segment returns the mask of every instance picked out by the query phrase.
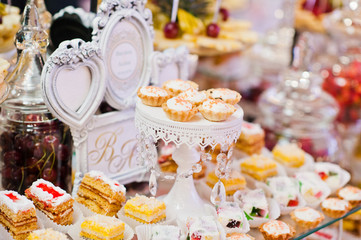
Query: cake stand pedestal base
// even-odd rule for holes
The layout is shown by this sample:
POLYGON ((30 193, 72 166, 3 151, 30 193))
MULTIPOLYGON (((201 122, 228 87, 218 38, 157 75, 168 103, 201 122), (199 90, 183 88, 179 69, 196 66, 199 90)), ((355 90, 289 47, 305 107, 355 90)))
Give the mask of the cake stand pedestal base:
POLYGON ((167 194, 163 200, 167 207, 166 213, 168 218, 173 219, 185 219, 190 216, 201 216, 206 214, 203 200, 199 196, 195 188, 192 173, 188 176, 183 176, 192 171, 192 167, 200 160, 200 154, 194 149, 189 148, 187 145, 183 144, 178 148, 176 149, 172 156, 174 160, 178 166, 177 173, 177 177, 171 191, 167 194))

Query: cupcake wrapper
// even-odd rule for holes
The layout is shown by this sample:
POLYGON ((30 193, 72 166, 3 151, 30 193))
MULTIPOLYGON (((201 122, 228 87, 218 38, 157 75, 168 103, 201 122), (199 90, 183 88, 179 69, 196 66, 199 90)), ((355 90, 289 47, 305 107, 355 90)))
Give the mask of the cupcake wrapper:
MULTIPOLYGON (((152 225, 140 225, 136 227, 135 230, 138 240, 147 240, 151 239, 152 233, 152 225)), ((185 235, 181 235, 180 238, 182 240, 186 240, 186 236, 185 235)))
POLYGON ((73 213, 73 223, 70 225, 60 225, 56 223, 51 220, 41 211, 37 209, 36 208, 36 213, 38 217, 44 226, 44 228, 52 228, 57 231, 64 233, 66 233, 70 230, 77 224, 82 222, 84 218, 80 210, 77 206, 74 205, 73 208, 74 212, 73 213))
POLYGON ((225 112, 214 112, 210 110, 207 110, 202 107, 202 105, 201 104, 198 108, 199 112, 200 111, 204 118, 210 121, 215 122, 224 121, 233 114, 236 110, 234 107, 233 111, 225 112))
POLYGON ((189 121, 198 111, 197 107, 193 107, 190 111, 179 111, 173 110, 168 108, 167 103, 163 103, 162 106, 162 107, 168 118, 174 121, 183 122, 189 121))
POLYGON ((158 107, 162 106, 162 104, 168 100, 172 95, 171 93, 168 93, 168 96, 163 97, 161 96, 156 97, 150 96, 145 95, 140 92, 140 89, 138 89, 137 95, 141 100, 144 105, 152 106, 154 107, 158 107))

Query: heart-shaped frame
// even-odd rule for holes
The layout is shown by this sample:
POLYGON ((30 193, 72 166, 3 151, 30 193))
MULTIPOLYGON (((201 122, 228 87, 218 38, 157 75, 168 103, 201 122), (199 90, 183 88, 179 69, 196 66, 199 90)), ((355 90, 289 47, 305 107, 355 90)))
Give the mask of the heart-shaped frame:
POLYGON ((78 39, 73 40, 63 42, 55 52, 50 57, 46 63, 42 75, 42 84, 44 100, 50 111, 59 119, 71 127, 73 133, 76 129, 82 132, 98 108, 105 94, 104 68, 104 64, 100 56, 100 51, 96 44, 78 39))

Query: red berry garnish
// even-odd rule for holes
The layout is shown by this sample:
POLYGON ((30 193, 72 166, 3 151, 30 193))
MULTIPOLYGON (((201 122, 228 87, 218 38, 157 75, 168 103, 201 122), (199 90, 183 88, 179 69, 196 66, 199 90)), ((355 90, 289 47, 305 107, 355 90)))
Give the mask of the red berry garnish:
POLYGON ((298 199, 294 199, 296 200, 291 200, 289 201, 287 206, 290 207, 295 207, 299 205, 298 199))
POLYGON ((34 174, 38 174, 41 168, 41 166, 43 162, 38 160, 37 158, 33 157, 26 159, 26 170, 30 173, 34 174))
POLYGON ((200 236, 195 233, 194 232, 191 236, 191 240, 201 240, 202 236, 200 236))
POLYGON ((216 23, 212 23, 208 25, 207 28, 207 35, 210 37, 217 38, 219 34, 220 30, 220 28, 216 23))
POLYGON ((177 37, 179 32, 179 27, 177 23, 173 22, 170 22, 166 24, 163 30, 164 31, 164 35, 166 38, 173 39, 177 37))
POLYGON ((225 21, 227 21, 228 20, 230 15, 228 10, 225 8, 220 8, 219 12, 220 12, 222 16, 222 20, 225 21))
POLYGON ((238 221, 233 219, 225 226, 228 228, 239 228, 240 226, 240 221, 238 221))
POLYGON ((319 192, 315 194, 316 199, 317 198, 320 198, 322 195, 322 191, 319 191, 319 192))
POLYGON ((319 172, 318 174, 322 180, 326 180, 328 177, 328 175, 324 172, 319 172))

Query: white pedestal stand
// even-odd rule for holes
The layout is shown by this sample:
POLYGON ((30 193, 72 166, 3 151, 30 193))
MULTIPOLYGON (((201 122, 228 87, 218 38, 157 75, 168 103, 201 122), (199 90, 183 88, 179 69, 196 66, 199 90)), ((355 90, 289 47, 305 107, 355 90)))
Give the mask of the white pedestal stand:
MULTIPOLYGON (((207 146, 215 147, 218 143, 222 146, 228 146, 237 140, 241 132, 241 127, 243 119, 243 111, 240 107, 230 118, 223 122, 211 122, 204 119, 199 112, 190 122, 176 122, 168 119, 161 107, 150 107, 138 102, 136 106, 135 122, 140 136, 140 145, 141 151, 140 156, 143 162, 152 168, 152 172, 155 172, 156 157, 153 157, 154 153, 153 145, 149 145, 149 138, 155 142, 161 139, 167 144, 171 142, 175 144, 177 148, 173 154, 173 159, 178 165, 177 175, 175 183, 171 190, 164 199, 167 207, 167 217, 171 219, 176 218, 181 219, 190 216, 197 216, 205 214, 204 204, 197 192, 194 185, 192 173, 193 166, 200 160, 200 153, 194 148, 197 146, 203 149, 207 146), (148 159, 151 155, 153 159, 148 159)), ((150 182, 150 186, 156 185, 155 178, 151 173, 150 182)))

